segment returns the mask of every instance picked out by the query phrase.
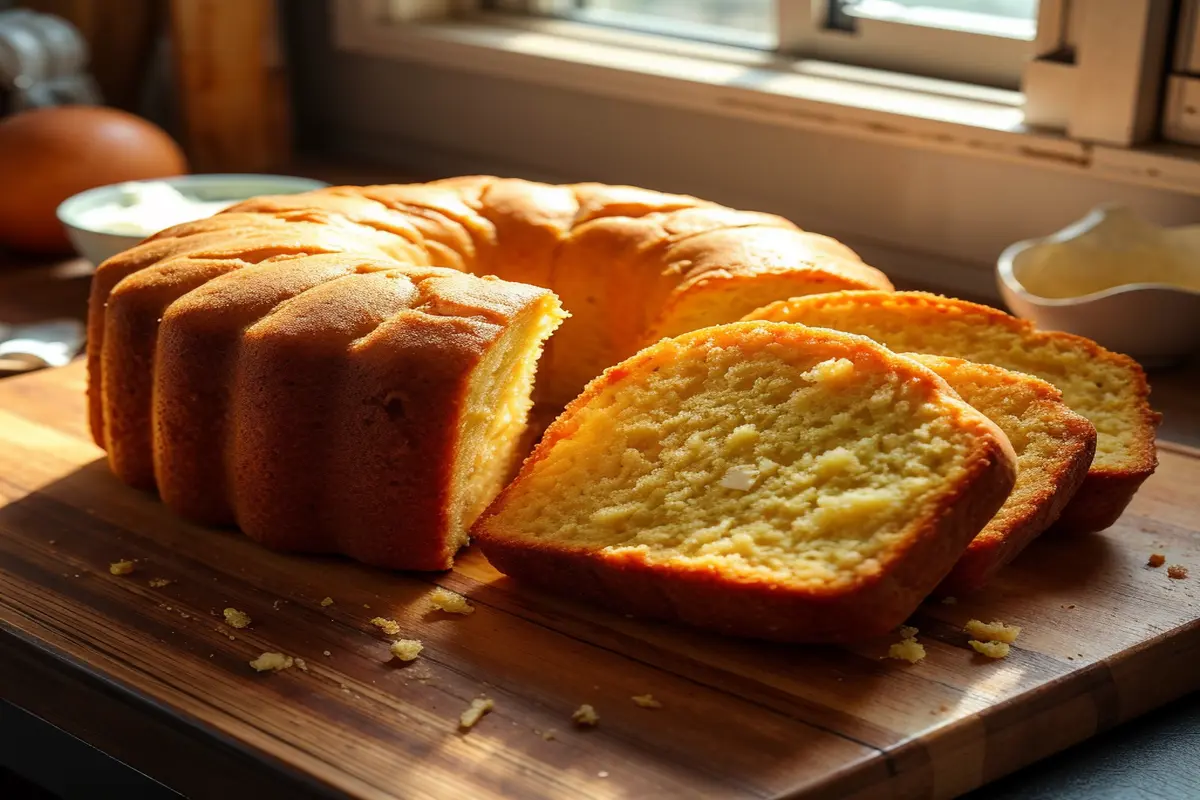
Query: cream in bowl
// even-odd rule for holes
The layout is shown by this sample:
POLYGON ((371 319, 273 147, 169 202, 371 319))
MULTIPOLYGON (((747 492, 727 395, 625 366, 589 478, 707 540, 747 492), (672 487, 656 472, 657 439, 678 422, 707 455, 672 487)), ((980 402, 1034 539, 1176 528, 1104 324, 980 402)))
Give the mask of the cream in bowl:
POLYGON ((287 194, 308 191, 326 186, 324 182, 299 177, 244 174, 210 174, 206 175, 188 175, 157 180, 136 181, 103 186, 74 195, 59 206, 58 214, 77 252, 97 264, 116 254, 134 246, 149 236, 171 226, 208 217, 240 201, 260 195, 287 194))
POLYGON ((1003 298, 1013 314, 1033 321, 1039 329, 1067 331, 1091 338, 1107 348, 1133 356, 1147 366, 1160 366, 1181 360, 1200 348, 1200 224, 1168 229, 1151 224, 1123 206, 1102 206, 1089 213, 1085 218, 1047 237, 1020 242, 1007 248, 998 260, 998 285, 1003 298))
POLYGON ((146 237, 171 226, 208 217, 234 204, 237 200, 205 200, 185 194, 164 181, 144 181, 118 184, 110 202, 84 209, 77 214, 74 221, 79 227, 102 233, 146 237))

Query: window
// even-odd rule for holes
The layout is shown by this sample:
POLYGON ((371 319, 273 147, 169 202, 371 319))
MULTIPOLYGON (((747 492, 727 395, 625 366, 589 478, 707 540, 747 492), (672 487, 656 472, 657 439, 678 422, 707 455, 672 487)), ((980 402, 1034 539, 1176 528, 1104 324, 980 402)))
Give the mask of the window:
POLYGON ((777 50, 786 55, 880 68, 925 76, 1012 89, 1018 88, 1023 66, 1032 56, 1037 20, 1037 0, 536 0, 500 4, 503 8, 603 26, 766 50, 777 50))
POLYGON ((1112 173, 1151 183, 1193 187, 1200 169, 1196 151, 1155 147, 1164 135, 1169 142, 1200 142, 1196 111, 1200 82, 1194 69, 1200 0, 333 0, 336 39, 341 49, 419 62, 520 82, 806 128, 832 130, 903 144, 1042 163, 1090 165, 1103 158, 1112 173), (1125 149, 1149 145, 1149 153, 1095 151, 1096 144, 1125 149), (1173 48, 1175 69, 1165 69, 1173 48))
POLYGON ((558 15, 582 22, 762 49, 774 49, 777 45, 775 0, 570 0, 560 5, 558 15))
POLYGON ((855 18, 871 19, 1032 41, 1036 34, 1037 0, 836 0, 830 13, 836 23, 848 22, 851 30, 855 18))

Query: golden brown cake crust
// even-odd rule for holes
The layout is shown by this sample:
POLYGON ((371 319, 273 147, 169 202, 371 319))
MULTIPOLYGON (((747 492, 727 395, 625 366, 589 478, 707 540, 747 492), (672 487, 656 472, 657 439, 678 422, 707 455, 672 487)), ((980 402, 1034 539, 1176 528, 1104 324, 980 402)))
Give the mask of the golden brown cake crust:
MULTIPOLYGON (((1120 467, 1106 466, 1093 462, 1082 485, 1063 510, 1054 526, 1055 530, 1079 533, 1101 530, 1115 523, 1141 485, 1157 468, 1155 433, 1162 416, 1151 409, 1149 401, 1150 387, 1142 367, 1132 358, 1106 349, 1090 339, 1067 333, 1036 330, 1032 323, 990 307, 925 292, 840 291, 776 302, 747 315, 744 319, 806 322, 806 314, 870 308, 894 313, 891 323, 903 316, 905 325, 917 328, 966 319, 974 320, 981 326, 1004 330, 1019 338, 1023 349, 1045 344, 1056 344, 1114 366, 1123 372, 1134 397, 1132 413, 1136 420, 1135 438, 1126 449, 1125 465, 1120 467)), ((970 353, 941 353, 935 355, 972 357, 970 353)), ((1012 364, 997 364, 1015 370, 1012 364)))
MULTIPOLYGON (((612 385, 651 366, 670 340, 646 349, 596 378, 550 427, 517 476, 473 526, 472 532, 487 559, 501 572, 553 592, 604 605, 624 613, 681 622, 733 635, 793 642, 842 642, 884 634, 905 620, 948 572, 967 546, 1006 499, 1015 481, 1015 455, 1003 432, 960 400, 940 377, 914 361, 897 356, 863 337, 792 325, 770 325, 776 341, 796 345, 814 339, 843 342, 874 361, 873 368, 893 370, 927 384, 951 413, 968 416, 979 435, 968 473, 925 516, 911 523, 895 556, 872 575, 820 586, 794 586, 722 573, 714 567, 693 568, 651 563, 638 551, 618 552, 590 551, 522 537, 521 532, 498 528, 495 520, 529 474, 561 440, 569 439, 577 429, 576 413, 612 385)), ((736 343, 738 325, 715 327, 676 338, 675 343, 705 337, 736 343)))
MULTIPOLYGON (((782 275, 835 288, 892 288, 885 277, 836 241, 800 230, 777 216, 729 209, 695 198, 598 183, 557 186, 485 176, 471 176, 426 184, 330 188, 303 194, 251 199, 212 217, 169 228, 98 266, 92 285, 88 327, 88 392, 91 429, 119 477, 136 486, 159 490, 167 504, 184 516, 207 523, 238 524, 256 540, 284 549, 346 552, 364 561, 399 568, 441 569, 449 565, 448 545, 440 533, 414 549, 388 533, 407 521, 409 528, 444 532, 467 378, 517 315, 557 290, 575 316, 541 362, 537 387, 542 399, 562 405, 600 370, 635 351, 680 300, 703 298, 733 280, 751 283, 782 275)), ((730 321, 745 311, 717 303, 730 321)), ((768 300, 796 293, 778 289, 768 300)))

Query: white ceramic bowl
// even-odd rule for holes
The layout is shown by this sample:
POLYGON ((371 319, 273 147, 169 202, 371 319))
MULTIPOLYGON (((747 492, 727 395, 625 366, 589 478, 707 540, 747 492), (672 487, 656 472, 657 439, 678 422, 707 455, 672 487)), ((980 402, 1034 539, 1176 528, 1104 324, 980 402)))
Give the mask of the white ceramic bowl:
MULTIPOLYGON (((187 197, 207 201, 239 201, 262 195, 292 194, 316 189, 329 185, 324 182, 306 178, 264 174, 196 174, 129 183, 166 183, 187 197)), ((145 236, 113 233, 88 227, 84 220, 88 211, 115 203, 124 193, 123 184, 112 184, 91 189, 77 194, 62 202, 57 209, 57 216, 64 226, 70 240, 80 255, 96 264, 141 242, 145 236)))
POLYGON ((1012 244, 1000 256, 997 267, 998 288, 1013 314, 1033 321, 1039 329, 1065 331, 1090 338, 1109 349, 1131 355, 1146 366, 1163 366, 1180 361, 1200 348, 1200 225, 1166 229, 1144 221, 1123 206, 1108 205, 1093 209, 1086 217, 1051 235, 1012 244))

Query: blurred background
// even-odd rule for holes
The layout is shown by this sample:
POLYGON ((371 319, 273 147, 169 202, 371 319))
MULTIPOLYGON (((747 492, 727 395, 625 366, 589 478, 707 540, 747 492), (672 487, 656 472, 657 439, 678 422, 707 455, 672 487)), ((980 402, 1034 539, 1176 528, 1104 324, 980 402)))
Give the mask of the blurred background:
POLYGON ((997 254, 1014 241, 1053 232, 1101 203, 1120 202, 1163 225, 1190 222, 1200 213, 1200 163, 1195 156, 1200 65, 1192 63, 1196 3, 1186 0, 810 0, 327 0, 280 4, 265 0, 1 0, 0 6, 51 15, 77 30, 83 49, 72 58, 25 55, 15 31, 0 36, 0 108, 6 112, 81 98, 138 114, 162 128, 183 147, 190 172, 286 172, 357 182, 484 172, 561 181, 602 179, 700 195, 734 206, 767 210, 843 239, 889 272, 980 296, 996 295, 992 271, 997 254))

